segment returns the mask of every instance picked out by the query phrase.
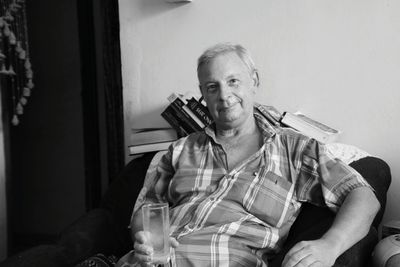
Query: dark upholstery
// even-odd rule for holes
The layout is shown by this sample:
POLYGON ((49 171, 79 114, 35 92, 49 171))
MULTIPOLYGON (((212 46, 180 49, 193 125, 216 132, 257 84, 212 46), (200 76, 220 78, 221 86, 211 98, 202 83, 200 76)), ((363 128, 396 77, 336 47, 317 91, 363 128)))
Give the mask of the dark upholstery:
POLYGON ((141 189, 148 166, 155 153, 148 153, 140 157, 135 159, 128 163, 125 167, 113 181, 104 196, 101 203, 100 208, 91 210, 69 226, 60 235, 60 237, 56 244, 47 246, 41 246, 32 248, 12 256, 0 263, 0 267, 52 267, 73 266, 89 257, 98 253, 102 253, 106 255, 112 255, 121 256, 132 248, 132 242, 127 227, 130 221, 130 216, 137 196, 141 189))
MULTIPOLYGON (((378 236, 377 232, 378 226, 382 219, 386 203, 386 194, 391 182, 391 176, 389 166, 381 159, 374 157, 367 157, 351 163, 350 166, 359 172, 369 183, 374 189, 377 197, 382 207, 374 219, 373 225, 366 237, 339 257, 334 266, 360 266, 364 267, 368 265, 372 251, 378 240, 378 236)), ((286 253, 298 242, 302 240, 312 240, 320 238, 328 229, 331 225, 335 215, 328 209, 315 206, 308 204, 304 204, 302 210, 291 229, 287 240, 283 249, 270 263, 271 267, 280 266, 286 253)))
MULTIPOLYGON (((0 263, 0 267, 23 266, 72 266, 97 253, 108 255, 122 256, 132 248, 132 242, 127 228, 135 200, 142 186, 146 170, 155 153, 148 153, 142 157, 132 160, 123 170, 113 182, 103 198, 100 208, 92 210, 88 212, 62 232, 58 241, 54 245, 39 246, 17 254, 0 263)), ((376 217, 368 235, 345 253, 337 261, 335 266, 363 267, 368 266, 371 252, 378 241, 376 229, 382 218, 386 201, 386 193, 391 181, 390 169, 383 160, 373 157, 367 157, 350 164, 372 185, 381 204, 381 210, 376 217)), ((335 215, 327 209, 309 205, 305 205, 289 234, 288 239, 282 252, 270 262, 270 266, 279 266, 286 252, 296 243, 301 240, 310 240, 318 238, 329 228, 335 215)))

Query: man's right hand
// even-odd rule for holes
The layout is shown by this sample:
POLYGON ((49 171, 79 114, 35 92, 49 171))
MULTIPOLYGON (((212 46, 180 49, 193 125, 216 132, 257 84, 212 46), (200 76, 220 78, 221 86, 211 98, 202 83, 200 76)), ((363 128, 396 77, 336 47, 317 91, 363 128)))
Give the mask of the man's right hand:
POLYGON ((152 266, 151 262, 152 260, 153 249, 149 240, 148 237, 144 231, 137 231, 134 236, 135 240, 134 244, 135 256, 136 260, 142 265, 140 266, 152 266))
MULTIPOLYGON (((147 234, 143 231, 137 231, 134 236, 135 240, 134 244, 135 256, 136 260, 144 267, 149 267, 153 266, 152 261, 153 249, 151 245, 151 243, 147 234)), ((175 248, 179 245, 178 241, 174 238, 170 237, 170 245, 174 248, 175 248)))

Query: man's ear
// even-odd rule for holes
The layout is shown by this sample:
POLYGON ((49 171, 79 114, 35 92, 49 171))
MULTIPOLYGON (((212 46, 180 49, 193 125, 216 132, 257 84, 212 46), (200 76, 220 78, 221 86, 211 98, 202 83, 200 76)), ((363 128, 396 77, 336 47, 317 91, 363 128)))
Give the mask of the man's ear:
POLYGON ((252 77, 254 84, 255 87, 259 87, 259 78, 258 71, 256 70, 254 70, 252 76, 252 77))

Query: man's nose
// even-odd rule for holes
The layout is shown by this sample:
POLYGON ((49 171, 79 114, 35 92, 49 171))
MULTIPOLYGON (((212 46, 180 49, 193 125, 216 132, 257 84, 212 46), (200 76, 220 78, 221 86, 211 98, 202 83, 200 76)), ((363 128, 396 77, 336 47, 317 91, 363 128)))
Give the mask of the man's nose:
POLYGON ((225 85, 220 85, 219 96, 220 100, 225 101, 223 100, 227 100, 230 97, 232 92, 230 87, 228 85, 224 84, 225 85))

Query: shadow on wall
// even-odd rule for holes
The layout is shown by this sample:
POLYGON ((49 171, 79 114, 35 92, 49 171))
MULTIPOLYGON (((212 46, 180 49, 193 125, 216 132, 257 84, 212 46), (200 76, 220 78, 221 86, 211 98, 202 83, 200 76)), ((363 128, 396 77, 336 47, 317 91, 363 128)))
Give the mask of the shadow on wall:
POLYGON ((161 106, 155 107, 154 109, 148 110, 145 112, 141 112, 140 115, 136 115, 134 120, 137 122, 132 125, 130 125, 131 129, 130 128, 129 131, 133 130, 137 130, 136 124, 137 125, 141 128, 163 127, 172 127, 162 118, 161 114, 166 108, 168 104, 166 101, 166 104, 161 106))
POLYGON ((167 2, 167 0, 139 0, 138 2, 139 10, 135 13, 139 14, 143 18, 149 18, 165 12, 182 6, 188 4, 192 3, 191 2, 187 2, 171 3, 167 2))

